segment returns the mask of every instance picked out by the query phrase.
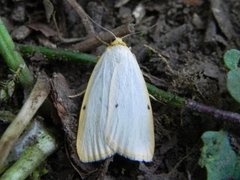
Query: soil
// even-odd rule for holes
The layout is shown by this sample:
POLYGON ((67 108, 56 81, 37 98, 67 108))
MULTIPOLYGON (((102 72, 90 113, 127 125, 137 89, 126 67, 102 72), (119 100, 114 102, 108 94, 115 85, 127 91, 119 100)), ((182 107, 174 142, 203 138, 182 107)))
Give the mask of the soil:
MULTIPOLYGON (((123 24, 134 23, 135 32, 124 39, 135 55, 141 68, 144 73, 146 81, 164 90, 185 98, 190 99, 225 110, 236 112, 240 110, 238 105, 227 92, 225 79, 227 70, 224 65, 223 56, 228 49, 238 49, 240 45, 240 0, 211 0, 207 1, 201 0, 146 0, 136 1, 122 0, 112 1, 108 0, 98 1, 77 1, 94 21, 107 29, 111 30, 123 24)), ((206 179, 206 170, 198 165, 198 161, 202 145, 201 138, 202 133, 208 130, 232 129, 227 124, 207 114, 192 112, 184 108, 180 109, 164 103, 151 98, 154 120, 156 143, 154 157, 152 163, 135 162, 117 155, 110 160, 91 164, 96 169, 91 173, 81 170, 86 169, 84 164, 72 166, 71 159, 67 152, 67 148, 64 144, 66 137, 63 127, 58 122, 58 128, 60 139, 60 148, 46 160, 43 166, 47 169, 47 173, 43 175, 40 179, 80 179, 84 177, 91 179, 98 177, 106 179, 206 179)), ((56 48, 58 47, 71 49, 73 43, 66 43, 74 38, 80 38, 85 39, 91 36, 91 32, 87 29, 74 9, 65 1, 30 1, 26 0, 14 1, 0 0, 0 15, 15 42, 23 44, 32 44, 56 48), (55 25, 53 15, 55 15, 55 25)), ((53 77, 53 73, 61 73, 66 80, 71 92, 76 93, 82 92, 85 88, 94 66, 90 64, 56 60, 50 61, 36 54, 30 57, 25 57, 26 62, 36 76, 42 70, 46 71, 49 77, 53 77)), ((79 108, 72 108, 73 117, 77 120, 79 115, 79 111, 82 100, 82 96, 74 99, 75 106, 79 108)), ((13 98, 6 107, 21 107, 23 98, 13 98)), ((100 55, 105 50, 105 44, 96 48, 88 50, 89 54, 100 55)), ((12 73, 4 63, 0 68, 1 80, 8 78, 5 74, 12 73)), ((104 31, 101 27, 90 21, 96 33, 104 31)), ((58 121, 56 117, 51 116, 45 119, 52 119, 49 126, 58 121)), ((18 92, 14 96, 22 95, 24 93, 18 92)), ((16 90, 21 91, 21 87, 16 90)))

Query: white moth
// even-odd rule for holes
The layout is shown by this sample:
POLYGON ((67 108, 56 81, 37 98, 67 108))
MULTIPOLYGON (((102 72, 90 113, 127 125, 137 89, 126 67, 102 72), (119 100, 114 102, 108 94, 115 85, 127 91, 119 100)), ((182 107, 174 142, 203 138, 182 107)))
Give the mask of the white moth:
POLYGON ((154 132, 152 111, 148 93, 144 79, 134 54, 130 50, 121 38, 117 38, 107 48, 99 60, 90 78, 81 108, 79 122, 77 138, 77 152, 79 157, 82 162, 91 162, 105 159, 117 153, 132 160, 143 161, 148 162, 152 160, 154 149, 154 132))

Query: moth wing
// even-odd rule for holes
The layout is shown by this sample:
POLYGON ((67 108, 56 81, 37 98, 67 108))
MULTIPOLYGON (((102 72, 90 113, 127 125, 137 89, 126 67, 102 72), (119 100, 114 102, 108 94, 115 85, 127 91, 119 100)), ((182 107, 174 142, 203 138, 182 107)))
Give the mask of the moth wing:
POLYGON ((86 162, 90 162, 99 160, 104 159, 114 154, 114 151, 109 147, 105 141, 105 137, 104 135, 108 109, 109 95, 110 84, 114 66, 111 61, 107 59, 109 52, 108 48, 103 55, 102 55, 94 69, 89 81, 88 84, 81 108, 78 128, 77 141, 77 152, 79 157, 81 161, 86 162))
POLYGON ((153 120, 151 106, 148 93, 144 79, 135 57, 127 47, 123 46, 117 46, 114 55, 115 59, 120 62, 118 66, 117 65, 112 76, 110 89, 109 94, 109 108, 107 121, 106 125, 105 137, 108 144, 113 150, 122 155, 128 158, 133 160, 144 161, 151 161, 153 156, 154 148, 154 137, 153 120))

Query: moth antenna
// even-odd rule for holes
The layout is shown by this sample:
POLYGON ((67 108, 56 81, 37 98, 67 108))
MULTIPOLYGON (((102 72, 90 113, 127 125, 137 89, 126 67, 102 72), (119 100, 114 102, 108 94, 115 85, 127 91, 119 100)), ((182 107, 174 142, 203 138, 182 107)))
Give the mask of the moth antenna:
POLYGON ((94 21, 87 13, 86 15, 93 23, 101 28, 106 31, 113 35, 114 38, 116 39, 117 38, 115 34, 106 28, 105 28, 99 24, 94 21))
MULTIPOLYGON (((123 39, 127 37, 132 35, 136 35, 142 33, 143 33, 143 31, 139 31, 137 32, 133 32, 135 33, 128 34, 120 38, 122 38, 123 39)), ((155 24, 151 26, 148 28, 146 29, 149 30, 150 30, 157 26, 157 23, 155 23, 155 24)))
POLYGON ((136 34, 137 33, 131 33, 133 34, 128 34, 120 38, 122 38, 123 39, 128 37, 128 36, 136 34))
POLYGON ((128 34, 120 38, 124 39, 130 36, 142 33, 143 32, 138 31, 140 32, 136 32, 129 34, 128 34))

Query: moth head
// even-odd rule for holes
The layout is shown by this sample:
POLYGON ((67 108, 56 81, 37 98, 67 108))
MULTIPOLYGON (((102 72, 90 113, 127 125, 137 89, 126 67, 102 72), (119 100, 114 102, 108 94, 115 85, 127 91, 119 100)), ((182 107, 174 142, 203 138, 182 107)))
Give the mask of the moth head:
POLYGON ((121 39, 123 38, 120 38, 116 37, 116 39, 109 45, 111 46, 120 45, 127 46, 126 43, 121 39))

